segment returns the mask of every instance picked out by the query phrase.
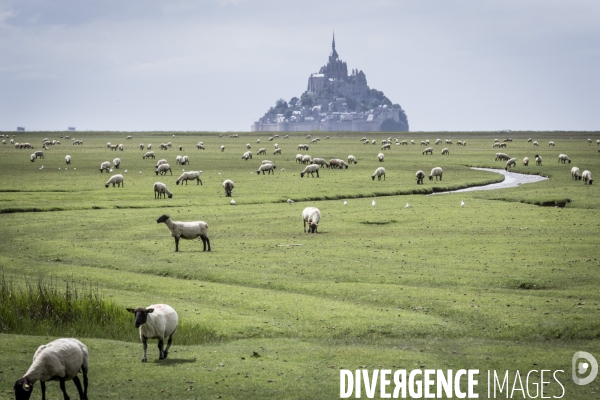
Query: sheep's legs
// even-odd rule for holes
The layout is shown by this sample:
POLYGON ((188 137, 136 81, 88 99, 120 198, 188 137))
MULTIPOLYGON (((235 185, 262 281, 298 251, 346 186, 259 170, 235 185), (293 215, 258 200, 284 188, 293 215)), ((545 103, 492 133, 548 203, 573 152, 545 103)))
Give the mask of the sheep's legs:
POLYGON ((177 237, 175 237, 175 240, 176 250, 174 251, 178 252, 179 238, 177 237))
POLYGON ((145 363, 146 361, 147 363, 147 339, 146 337, 142 337, 143 351, 143 357, 141 361, 145 363))
POLYGON ((159 339, 158 342, 159 356, 159 360, 162 360, 166 358, 165 354, 163 350, 164 345, 164 341, 163 339, 159 339))
POLYGON ((62 390, 63 394, 64 400, 70 400, 70 398, 67 393, 66 390, 65 384, 65 380, 64 379, 60 379, 60 389, 62 390))
POLYGON ((46 399, 45 394, 46 390, 46 386, 44 381, 41 381, 42 400, 45 400, 46 399))
POLYGON ((166 359, 168 355, 168 353, 172 343, 173 335, 174 333, 169 336, 166 348, 164 351, 164 359, 166 359))
POLYGON ((211 251, 210 244, 210 242, 207 236, 201 236, 201 238, 203 242, 203 251, 206 251, 207 245, 208 243, 208 251, 211 251))
POLYGON ((80 400, 86 400, 88 399, 87 395, 88 383, 88 375, 87 377, 88 372, 88 368, 86 367, 82 367, 83 378, 83 382, 84 386, 83 389, 83 395, 80 400))
POLYGON ((87 395, 86 394, 83 390, 79 379, 76 375, 73 379, 73 381, 75 385, 77 388, 79 394, 80 400, 84 400, 87 399, 87 395))

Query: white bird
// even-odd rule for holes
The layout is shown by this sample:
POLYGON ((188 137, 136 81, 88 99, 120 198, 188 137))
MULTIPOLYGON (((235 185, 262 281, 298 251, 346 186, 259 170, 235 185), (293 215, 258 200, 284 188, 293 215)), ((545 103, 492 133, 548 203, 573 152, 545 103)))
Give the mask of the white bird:
POLYGON ((76 170, 76 168, 72 168, 75 170, 76 170))
POLYGON ((287 202, 291 204, 295 202, 291 199, 287 199, 287 202))
POLYGON ((285 172, 285 168, 281 168, 282 173, 284 170, 285 172))
POLYGON ((221 172, 218 172, 218 175, 221 175, 221 172))
POLYGON ((236 201, 232 199, 230 203, 231 205, 235 205, 236 203, 236 201))
POLYGON ((109 173, 110 171, 112 174, 113 170, 114 169, 109 169, 109 173))
POLYGON ((39 169, 40 170, 42 170, 44 168, 43 164, 39 169))
POLYGON ((124 172, 125 173, 127 173, 128 172, 127 168, 124 172))
POLYGON ((408 203, 407 202, 405 208, 409 208, 412 206, 408 203))
POLYGON ((58 167, 59 170, 62 168, 58 167))
POLYGON ((461 207, 464 207, 465 206, 465 202, 463 201, 461 201, 461 207))
POLYGON ((253 174, 252 170, 250 173, 251 174, 253 174))
POLYGON ((372 206, 376 206, 376 202, 373 198, 372 202, 372 206))
POLYGON ((142 171, 140 171, 139 174, 142 174, 142 171))
POLYGON ((347 201, 345 200, 343 204, 343 205, 347 205, 347 201))
POLYGON ((182 172, 185 172, 185 169, 182 169, 182 172))

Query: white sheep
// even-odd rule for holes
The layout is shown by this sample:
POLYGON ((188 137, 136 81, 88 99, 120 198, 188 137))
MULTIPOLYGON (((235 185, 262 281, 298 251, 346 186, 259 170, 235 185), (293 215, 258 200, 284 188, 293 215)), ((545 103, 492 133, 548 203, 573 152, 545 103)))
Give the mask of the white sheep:
POLYGON ((118 147, 119 150, 122 151, 124 150, 124 148, 123 144, 119 144, 118 147))
POLYGON ((30 160, 31 162, 35 162, 37 158, 35 153, 32 153, 30 156, 30 160))
POLYGON ((302 179, 306 173, 307 177, 309 172, 314 179, 314 173, 318 174, 317 175, 317 178, 319 178, 319 170, 320 166, 317 164, 309 164, 301 173, 301 177, 302 179))
POLYGON ((558 162, 560 163, 562 162, 563 164, 567 162, 568 160, 568 163, 571 163, 571 161, 567 155, 565 154, 559 154, 558 158, 558 162))
POLYGON ((314 158, 312 161, 313 164, 317 164, 321 166, 321 167, 325 166, 325 167, 329 168, 329 164, 327 163, 325 159, 321 158, 314 158))
POLYGON ((257 175, 258 175, 262 172, 263 176, 265 173, 265 171, 268 171, 269 175, 272 173, 274 174, 274 173, 276 166, 271 163, 264 163, 266 164, 261 164, 257 171, 257 175))
POLYGON ((155 153, 153 151, 149 151, 144 154, 143 159, 150 158, 155 159, 155 153))
POLYGON ((523 161, 524 166, 528 166, 529 162, 529 158, 527 157, 525 157, 524 156, 523 161))
POLYGON ((436 138, 435 144, 437 145, 442 143, 442 140, 438 138, 437 140, 436 138))
POLYGON ((106 183, 105 186, 107 189, 111 183, 115 188, 115 184, 119 187, 123 186, 124 188, 124 179, 123 175, 119 174, 115 174, 117 175, 113 175, 106 183))
POLYGON ((172 193, 170 192, 165 184, 160 182, 156 182, 153 186, 154 196, 155 199, 160 199, 162 194, 163 197, 167 196, 168 198, 172 198, 172 193))
POLYGON ((349 168, 348 164, 344 161, 340 159, 330 159, 329 166, 329 168, 334 169, 347 169, 349 168))
POLYGON ((549 144, 549 146, 555 146, 555 143, 552 141, 550 141, 549 144))
POLYGON ((424 155, 428 154, 433 155, 433 148, 431 147, 429 147, 425 149, 422 153, 424 155))
POLYGON ((223 152, 225 151, 225 147, 223 144, 220 148, 222 153, 223 152))
POLYGON ((166 159, 160 159, 155 166, 155 168, 157 168, 161 165, 163 164, 167 164, 168 163, 166 159))
POLYGON ((231 197, 232 191, 234 187, 234 182, 228 179, 222 183, 225 193, 226 197, 231 197))
POLYGON ((119 169, 119 167, 121 162, 120 158, 116 158, 113 160, 113 164, 115 169, 119 169))
POLYGON ((308 233, 317 233, 318 226, 321 216, 320 210, 315 207, 308 207, 303 210, 302 215, 304 228, 304 232, 307 233, 306 226, 307 222, 309 226, 308 229, 308 233))
POLYGON ((580 169, 577 167, 573 167, 571 170, 572 179, 577 180, 581 180, 582 178, 581 174, 580 173, 580 169))
POLYGON ((144 150, 145 146, 144 144, 140 144, 139 146, 140 150, 144 150))
POLYGON ((297 154, 296 157, 296 162, 298 163, 302 163, 302 159, 303 155, 301 154, 297 154))
POLYGON ((163 150, 168 150, 168 148, 167 144, 163 143, 162 142, 159 146, 160 149, 163 150))
MULTIPOLYGON (((176 165, 180 165, 181 163, 182 157, 181 155, 177 155, 176 158, 176 165)), ((166 160, 164 160, 165 162, 166 164, 166 160)))
POLYGON ((506 162, 505 167, 505 169, 507 172, 510 166, 516 167, 516 163, 517 159, 515 158, 511 158, 506 162))
POLYGON ((256 142, 258 145, 260 142, 260 138, 258 138, 256 142))
POLYGON ((444 155, 449 155, 449 149, 447 148, 443 148, 441 154, 444 155))
POLYGON ((510 159, 511 157, 504 153, 496 153, 495 161, 502 161, 502 160, 506 161, 510 159))
POLYGON ((245 160, 252 159, 252 152, 250 151, 246 151, 242 156, 241 158, 245 160))
POLYGON ((423 184, 423 181, 425 177, 424 171, 420 170, 416 172, 416 176, 417 184, 423 184))
POLYGON ((190 240, 199 237, 202 239, 204 247, 203 251, 206 251, 208 246, 208 251, 211 251, 210 242, 207 235, 208 225, 206 222, 202 221, 186 222, 172 221, 169 216, 165 214, 157 219, 157 223, 161 223, 164 222, 170 230, 173 237, 175 238, 176 252, 178 252, 178 247, 180 238, 190 240))
POLYGON ((178 146, 179 151, 183 151, 183 146, 179 145, 181 146, 178 146))
POLYGON ((87 400, 89 358, 89 354, 87 346, 78 340, 73 338, 61 338, 39 347, 35 353, 33 358, 33 362, 24 376, 15 382, 14 387, 15 395, 16 399, 29 399, 32 393, 34 384, 39 380, 41 383, 42 399, 46 398, 46 388, 45 383, 52 380, 56 380, 60 381, 60 387, 63 393, 64 399, 69 399, 65 387, 65 382, 72 379, 77 389, 81 400, 87 400), (77 375, 81 371, 83 375, 83 389, 77 375))
POLYGON ((590 186, 593 182, 592 175, 590 171, 588 170, 584 170, 582 174, 582 178, 584 182, 584 184, 588 184, 589 182, 590 186))
POLYGON ((534 141, 533 144, 535 146, 539 146, 539 143, 536 141, 534 141))
POLYGON ((266 155, 266 148, 260 148, 257 153, 257 155, 266 155))
POLYGON ((383 153, 379 153, 377 156, 377 157, 379 161, 379 162, 383 162, 384 160, 384 155, 383 153))
POLYGON ((388 143, 384 144, 381 148, 381 150, 389 150, 391 148, 391 144, 388 143))
POLYGON ((385 169, 382 167, 378 167, 372 176, 372 180, 374 180, 376 176, 379 179, 377 180, 381 180, 382 175, 385 181, 385 169))
POLYGON ((301 162, 304 164, 310 164, 312 161, 312 157, 309 155, 303 155, 301 162))
POLYGON ((183 186, 183 182, 184 180, 187 186, 188 180, 197 180, 197 186, 198 184, 202 185, 203 184, 200 178, 200 172, 198 171, 185 171, 187 172, 183 172, 181 176, 176 180, 176 185, 179 185, 180 181, 181 182, 183 186))
POLYGON ((101 174, 105 169, 107 172, 111 170, 110 166, 110 162, 106 161, 102 163, 100 167, 100 170, 101 174))
POLYGON ((278 154, 281 155, 281 153, 282 149, 280 148, 276 148, 273 153, 274 155, 278 154))
POLYGON ((348 163, 357 164, 357 161, 354 155, 349 155, 348 158, 348 163))
POLYGON ((181 165, 187 165, 185 164, 189 165, 189 157, 187 155, 183 155, 180 162, 181 165))
POLYGON ((65 158, 66 164, 70 164, 71 162, 72 157, 70 155, 66 155, 65 158))
POLYGON ((171 174, 172 176, 172 171, 169 164, 161 164, 156 168, 155 172, 158 176, 160 172, 161 175, 166 175, 166 173, 168 170, 171 174))
POLYGON ((441 167, 436 167, 432 169, 430 173, 429 178, 430 181, 434 179, 432 178, 435 176, 437 182, 438 175, 441 182, 442 178, 443 171, 441 167))
POLYGON ((246 147, 249 151, 251 149, 251 145, 248 143, 247 142, 246 147))
POLYGON ((536 154, 535 156, 536 164, 537 165, 542 165, 542 157, 536 154))
POLYGON ((172 343, 173 336, 178 326, 178 317, 177 313, 171 306, 164 304, 157 304, 146 307, 148 308, 139 307, 135 309, 127 308, 127 310, 135 315, 135 327, 139 328, 140 338, 142 342, 144 354, 141 362, 147 362, 146 354, 147 350, 147 339, 158 339, 159 356, 159 360, 163 360, 167 358, 169 349, 172 343), (163 351, 164 339, 168 337, 167 347, 163 351))

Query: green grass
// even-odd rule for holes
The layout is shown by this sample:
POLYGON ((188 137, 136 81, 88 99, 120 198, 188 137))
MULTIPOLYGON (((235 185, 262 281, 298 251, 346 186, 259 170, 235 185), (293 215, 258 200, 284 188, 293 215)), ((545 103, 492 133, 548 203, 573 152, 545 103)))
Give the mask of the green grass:
MULTIPOLYGON (((90 394, 100 398, 339 398, 339 368, 480 368, 482 384, 487 370, 562 369, 567 398, 597 398, 597 384, 579 387, 570 380, 572 353, 582 350, 600 356, 598 311, 600 206, 598 186, 570 180, 572 165, 600 174, 599 133, 513 132, 514 142, 503 150, 492 149, 493 133, 409 133, 391 136, 416 141, 417 145, 395 146, 385 155, 386 181, 371 180, 381 146, 361 145, 360 135, 336 134, 304 151, 296 151, 297 144, 308 142, 302 134, 276 140, 283 149, 283 156, 273 156, 268 136, 244 133, 236 140, 209 133, 133 133, 134 141, 125 141, 125 133, 76 133, 85 143, 79 148, 66 142, 45 152, 46 159, 30 163, 29 151, 0 146, 0 168, 5 171, 0 188, 0 265, 10 281, 57 282, 60 290, 66 282, 100 290, 105 301, 121 309, 164 302, 173 306, 192 333, 205 328, 206 339, 196 341, 176 336, 171 359, 159 363, 154 342, 148 349, 149 364, 141 364, 141 343, 130 319, 122 336, 94 333, 78 335, 91 352, 90 394), (469 166, 502 168, 505 163, 493 161, 499 150, 520 160, 515 171, 550 176, 549 180, 512 189, 427 196, 423 194, 500 181, 500 174, 469 170, 469 166), (178 254, 166 225, 154 222, 164 212, 177 220, 207 220, 212 252, 203 252, 199 241, 181 241, 178 254), (296 152, 326 158, 356 156, 359 162, 346 170, 323 170, 320 178, 300 178, 296 152), (125 171, 125 188, 103 188, 110 175, 98 173, 99 163, 120 157, 125 171), (438 138, 468 141, 465 147, 450 146, 450 157, 441 157, 441 144, 431 156, 423 156, 420 140, 438 138), (174 168, 174 176, 156 177, 152 169, 159 158, 166 157, 173 165, 176 154, 189 154, 192 165, 174 168), (301 210, 315 204, 323 214, 317 236, 302 233, 301 210), (168 142, 184 146, 184 152, 155 150, 157 160, 143 160, 138 144, 168 142), (175 186, 180 169, 203 169, 203 185, 175 186), (414 175, 419 168, 427 172, 436 165, 444 168, 444 180, 416 186, 414 175), (268 156, 242 161, 246 143, 267 148, 268 156), (256 176, 256 169, 264 157, 277 163, 276 176, 256 176), (153 182, 164 181, 174 194, 172 199, 153 199, 153 182), (227 178, 234 180, 236 206, 230 206, 220 183, 227 178), (545 158, 542 166, 522 167, 521 158, 538 154, 545 158), (126 151, 116 153, 104 148, 107 142, 126 144, 126 151), (557 163, 557 154, 566 152, 574 163, 565 165, 557 163), (73 164, 64 172, 65 154, 73 155, 73 164), (525 141, 529 136, 541 142, 538 149, 525 141), (202 140, 208 150, 198 152, 194 145, 202 140)), ((0 334, 0 360, 11 360, 10 366, 0 367, 0 399, 11 398, 12 383, 27 370, 36 347, 66 333, 0 334)), ((23 135, 35 146, 44 137, 56 138, 60 133, 42 132, 23 135)), ((60 396, 58 384, 49 384, 49 396, 60 396)), ((365 134, 379 142, 387 134, 365 134)), ((560 388, 550 386, 550 393, 560 395, 560 388)))

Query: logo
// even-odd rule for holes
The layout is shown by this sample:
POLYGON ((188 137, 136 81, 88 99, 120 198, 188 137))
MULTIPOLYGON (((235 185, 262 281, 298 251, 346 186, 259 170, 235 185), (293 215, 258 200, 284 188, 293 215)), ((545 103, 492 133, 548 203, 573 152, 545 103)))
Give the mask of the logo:
POLYGON ((598 373, 598 364, 595 358, 589 353, 583 351, 579 351, 574 354, 572 360, 572 377, 575 384, 580 385, 586 385, 593 381, 596 377, 598 373), (587 373, 589 370, 589 375, 586 377, 579 377, 587 373), (585 359, 586 361, 581 360, 585 359))

